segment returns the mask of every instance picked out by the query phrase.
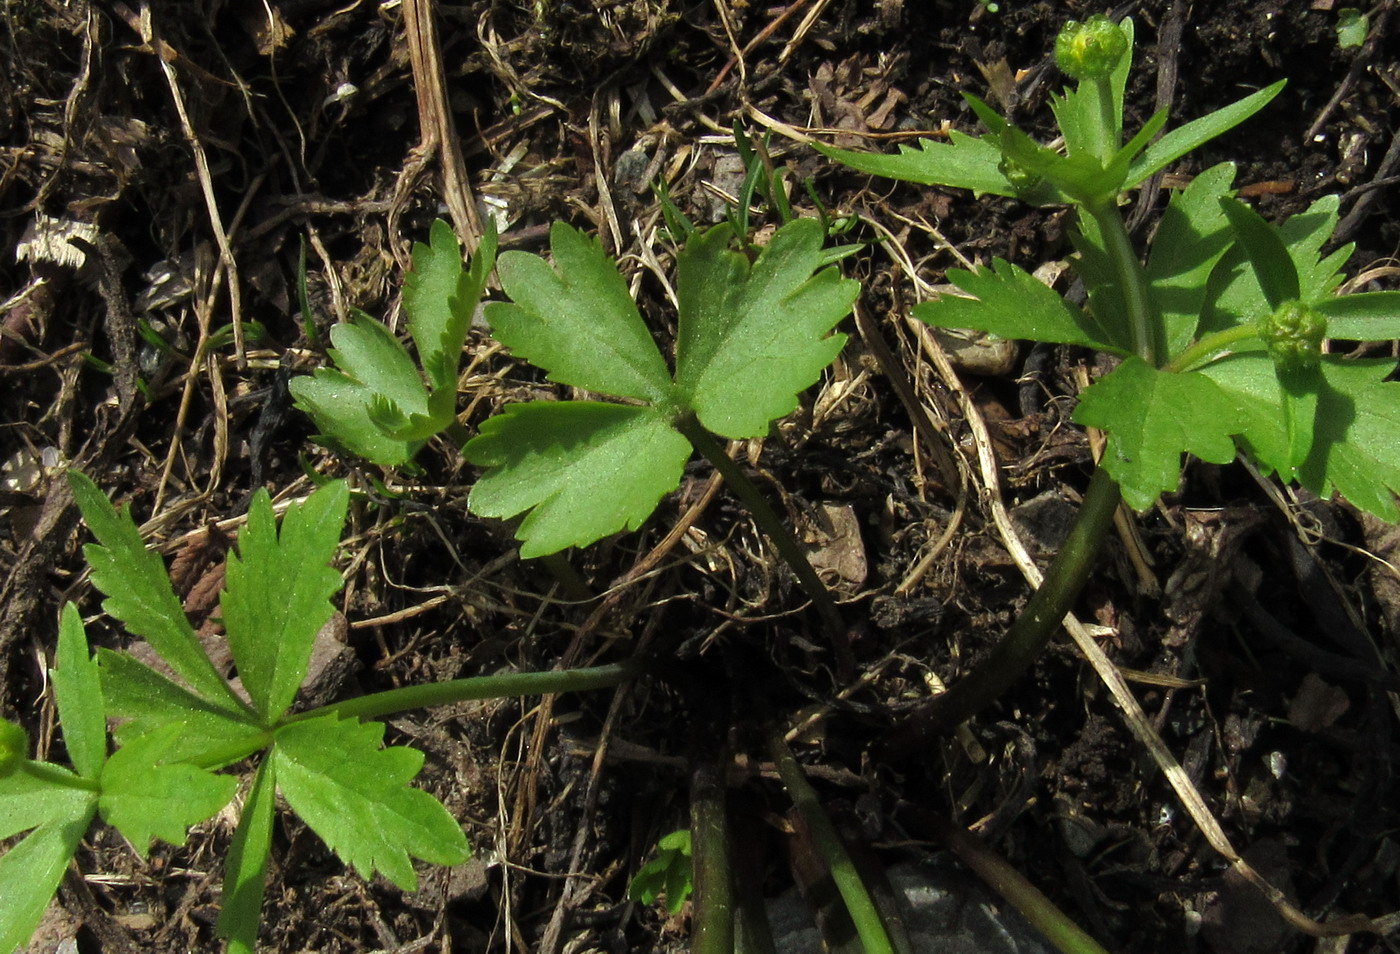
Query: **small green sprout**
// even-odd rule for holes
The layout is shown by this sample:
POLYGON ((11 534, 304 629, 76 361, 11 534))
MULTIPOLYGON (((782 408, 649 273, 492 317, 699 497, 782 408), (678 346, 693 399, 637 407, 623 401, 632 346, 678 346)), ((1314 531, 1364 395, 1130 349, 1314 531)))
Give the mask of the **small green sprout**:
POLYGON ((664 836, 658 841, 656 855, 640 869, 630 883, 628 897, 649 905, 664 895, 667 913, 673 916, 677 915, 693 891, 692 835, 689 829, 679 829, 664 836))
POLYGON ((332 328, 330 355, 336 366, 291 380, 290 389, 297 406, 309 414, 321 429, 321 438, 383 466, 398 466, 410 460, 427 440, 455 426, 457 370, 472 318, 494 262, 496 241, 494 226, 487 231, 469 269, 463 269, 460 247, 450 226, 440 219, 431 227, 430 244, 414 243, 413 264, 403 290, 403 306, 422 370, 384 323, 358 310, 352 321, 332 328))
POLYGON ((1345 7, 1337 10, 1338 18, 1335 29, 1339 48, 1348 49, 1359 47, 1364 43, 1369 31, 1370 24, 1368 16, 1356 8, 1345 7))
POLYGON ((1069 20, 1057 37, 1055 45, 1055 58, 1060 69, 1072 78, 1080 81, 1106 79, 1111 75, 1129 49, 1129 40, 1123 30, 1106 15, 1096 14, 1084 22, 1069 20))

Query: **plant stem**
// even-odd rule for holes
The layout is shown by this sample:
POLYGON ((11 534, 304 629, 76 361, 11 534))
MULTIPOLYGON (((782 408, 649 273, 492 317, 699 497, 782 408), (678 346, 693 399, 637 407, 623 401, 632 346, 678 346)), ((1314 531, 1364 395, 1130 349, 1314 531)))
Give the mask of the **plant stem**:
POLYGON ((1164 347, 1157 332, 1156 323, 1148 296, 1148 286, 1145 274, 1114 200, 1110 198, 1102 202, 1083 206, 1083 210, 1092 216, 1101 234, 1125 301, 1134 350, 1136 354, 1154 368, 1158 366, 1157 356, 1164 347))
POLYGON ((1091 80, 1098 109, 1098 125, 1099 137, 1097 158, 1106 167, 1121 146, 1121 130, 1115 114, 1113 93, 1109 76, 1091 80))
POLYGON ((816 849, 825 862, 849 913, 866 954, 894 954, 894 948, 881 916, 838 833, 788 746, 780 729, 771 723, 767 730, 767 747, 791 799, 807 826, 816 849))
POLYGON ((719 764, 707 757, 695 763, 691 773, 691 821, 695 916, 691 944, 691 954, 735 954, 734 902, 731 872, 729 837, 725 802, 726 792, 719 764))
POLYGON ((285 722, 290 723, 332 714, 342 718, 376 718, 408 710, 482 699, 573 692, 612 687, 635 677, 639 671, 638 664, 629 662, 595 667, 538 672, 511 673, 454 680, 389 690, 316 708, 289 717, 285 722))
POLYGON ((919 820, 933 830, 933 835, 950 849, 988 885, 1015 907, 1064 954, 1107 954, 1104 948, 1077 925, 1011 865, 971 833, 932 812, 919 812, 919 820))
POLYGON ((677 428, 715 468, 747 507, 755 521, 780 556, 793 572, 830 630, 838 652, 845 646, 846 630, 844 620, 830 592, 815 571, 796 539, 759 490, 715 438, 692 417, 687 416, 677 423, 677 428))
POLYGON ((1252 323, 1247 323, 1209 334, 1197 341, 1165 365, 1163 370, 1177 373, 1193 370, 1196 366, 1204 364, 1228 349, 1237 342, 1258 337, 1258 328, 1252 323))
POLYGON ((1048 569, 1042 583, 1004 637, 972 671, 910 715, 888 745, 893 753, 907 752, 935 732, 959 724, 995 700, 1018 679, 1043 650, 1082 589, 1095 562, 1099 548, 1111 525, 1120 500, 1119 488, 1105 470, 1096 469, 1070 534, 1048 569))

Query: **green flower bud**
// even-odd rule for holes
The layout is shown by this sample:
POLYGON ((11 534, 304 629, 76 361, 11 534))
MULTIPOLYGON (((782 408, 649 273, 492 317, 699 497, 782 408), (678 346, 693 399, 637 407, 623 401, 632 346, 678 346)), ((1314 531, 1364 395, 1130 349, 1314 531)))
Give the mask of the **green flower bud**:
POLYGON ((1003 157, 998 165, 998 169, 1013 187, 1019 195, 1023 195, 1038 186, 1042 180, 1041 176, 1027 169, 1009 157, 1003 157))
POLYGON ((20 725, 6 721, 0 721, 0 778, 7 777, 15 772, 23 761, 28 757, 28 735, 20 725))
POLYGON ((1056 61, 1061 70, 1071 77, 1080 81, 1105 79, 1110 75, 1128 49, 1128 40, 1123 30, 1105 15, 1097 14, 1082 22, 1070 20, 1057 37, 1055 47, 1056 61))
POLYGON ((1326 336, 1327 324, 1325 316, 1298 300, 1284 303, 1273 313, 1262 318, 1259 323, 1259 334, 1276 366, 1281 370, 1301 370, 1313 368, 1319 364, 1322 351, 1322 343, 1326 336))

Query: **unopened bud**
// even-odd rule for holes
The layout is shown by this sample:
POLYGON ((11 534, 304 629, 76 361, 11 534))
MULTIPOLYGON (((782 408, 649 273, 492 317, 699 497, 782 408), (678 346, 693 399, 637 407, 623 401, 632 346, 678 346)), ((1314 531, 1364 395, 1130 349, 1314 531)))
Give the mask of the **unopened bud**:
POLYGON ((1312 368, 1319 364, 1327 328, 1326 317, 1300 301, 1284 302, 1274 313, 1264 317, 1259 324, 1259 334, 1276 366, 1282 370, 1302 370, 1312 368))
POLYGON ((1070 20, 1057 36, 1055 48, 1056 62, 1061 70, 1076 80, 1095 80, 1107 78, 1119 63, 1128 48, 1128 39, 1123 29, 1105 15, 1097 14, 1083 22, 1070 20))

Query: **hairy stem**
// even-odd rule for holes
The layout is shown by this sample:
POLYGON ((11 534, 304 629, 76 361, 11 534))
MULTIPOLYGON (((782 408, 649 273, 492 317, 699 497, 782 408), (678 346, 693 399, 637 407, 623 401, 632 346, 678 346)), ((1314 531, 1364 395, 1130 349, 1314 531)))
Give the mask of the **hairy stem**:
POLYGON ((982 662, 950 688, 911 714, 888 745, 894 754, 910 750, 935 732, 957 725, 991 703, 1013 684, 1041 653, 1078 596, 1092 569, 1100 546, 1110 527, 1120 500, 1119 488, 1105 470, 1096 469, 1071 532, 1045 574, 1044 580, 1007 633, 982 662))
POLYGON ((1111 200, 1083 206, 1083 210, 1092 216, 1101 234, 1125 301, 1134 350, 1136 354, 1154 368, 1158 366, 1158 356, 1163 348, 1148 296, 1148 286, 1145 274, 1117 206, 1111 200))
POLYGON ((677 428, 715 468, 743 502, 758 525, 780 556, 793 572, 830 630, 839 653, 843 646, 846 633, 844 620, 830 592, 814 570, 797 540, 760 491, 714 437, 691 416, 678 421, 677 428))
POLYGON ((383 691, 317 708, 291 716, 286 721, 290 723, 334 713, 341 718, 377 718, 403 711, 473 700, 582 691, 612 687, 635 677, 640 667, 631 662, 593 667, 540 672, 511 673, 454 680, 383 691))

